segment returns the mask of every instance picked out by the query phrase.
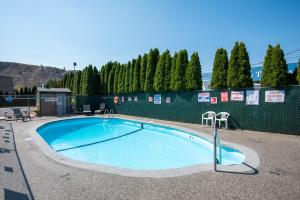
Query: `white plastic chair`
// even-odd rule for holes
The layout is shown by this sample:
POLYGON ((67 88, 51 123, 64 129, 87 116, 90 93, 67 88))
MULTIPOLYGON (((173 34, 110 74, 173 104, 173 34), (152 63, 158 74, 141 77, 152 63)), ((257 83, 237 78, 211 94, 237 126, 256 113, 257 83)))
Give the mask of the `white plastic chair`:
POLYGON ((204 125, 204 119, 206 122, 206 126, 208 126, 208 122, 210 119, 211 123, 212 126, 213 122, 213 118, 215 114, 216 116, 216 113, 212 111, 209 111, 203 114, 202 115, 202 125, 204 125))
POLYGON ((221 128, 221 122, 225 122, 225 129, 228 129, 228 121, 229 113, 227 112, 218 112, 220 113, 216 114, 216 122, 219 121, 219 128, 221 128))

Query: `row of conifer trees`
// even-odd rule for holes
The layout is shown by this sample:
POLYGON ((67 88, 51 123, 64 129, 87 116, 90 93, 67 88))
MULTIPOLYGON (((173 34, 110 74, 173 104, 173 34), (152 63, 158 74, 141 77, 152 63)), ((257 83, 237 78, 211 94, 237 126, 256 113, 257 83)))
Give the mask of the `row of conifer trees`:
MULTIPOLYGON (((216 51, 211 82, 210 86, 213 89, 242 88, 250 88, 253 86, 253 82, 251 78, 251 68, 247 51, 244 43, 240 42, 236 42, 231 52, 230 59, 228 60, 227 52, 225 49, 221 48, 216 51)), ((262 75, 260 83, 262 87, 281 87, 286 86, 290 84, 300 84, 300 59, 298 66, 292 74, 289 74, 283 50, 281 49, 280 45, 273 46, 269 45, 266 54, 263 65, 262 71, 262 75)))
POLYGON ((148 54, 140 55, 125 64, 122 64, 118 62, 109 62, 103 66, 102 66, 100 71, 90 65, 81 71, 73 72, 66 74, 62 80, 50 80, 47 85, 49 87, 65 87, 71 89, 73 94, 91 95, 104 94, 122 94, 127 93, 150 92, 180 91, 185 90, 193 90, 202 89, 202 80, 200 60, 197 52, 194 52, 189 60, 187 50, 181 50, 172 56, 168 50, 160 54, 158 49, 156 48, 150 50, 148 54))
MULTIPOLYGON (((189 60, 188 54, 186 50, 181 50, 171 55, 168 49, 160 54, 158 48, 150 49, 148 54, 140 55, 125 64, 117 62, 109 62, 103 66, 99 70, 91 65, 88 66, 81 71, 72 72, 65 75, 62 80, 50 80, 47 87, 65 87, 70 89, 73 94, 89 95, 108 94, 118 94, 148 92, 162 92, 173 91, 198 90, 202 90, 202 79, 200 59, 198 53, 194 52, 189 60)), ((231 52, 229 60, 225 49, 221 48, 216 51, 213 67, 212 79, 210 85, 212 89, 243 88, 251 88, 253 84, 250 71, 251 67, 247 50, 244 42, 236 42, 231 52)), ((285 86, 290 83, 288 71, 283 51, 279 45, 273 47, 269 45, 263 66, 261 84, 262 86, 273 87, 285 86)), ((300 82, 300 67, 298 67, 299 73, 294 72, 294 79, 300 82)))

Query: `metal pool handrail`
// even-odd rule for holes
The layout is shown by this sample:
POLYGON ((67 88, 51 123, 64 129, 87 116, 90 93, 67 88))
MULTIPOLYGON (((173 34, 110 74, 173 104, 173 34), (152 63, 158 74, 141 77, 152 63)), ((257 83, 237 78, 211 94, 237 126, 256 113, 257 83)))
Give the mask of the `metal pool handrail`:
POLYGON ((111 118, 111 114, 114 119, 114 113, 113 109, 110 109, 110 114, 109 112, 111 118))
POLYGON ((216 117, 217 116, 213 115, 212 125, 213 129, 214 145, 214 156, 213 161, 214 167, 214 171, 217 171, 217 164, 221 164, 221 157, 222 159, 221 152, 221 146, 220 146, 221 144, 219 136, 217 131, 216 122, 216 117), (219 156, 220 160, 217 159, 217 146, 219 142, 219 156))
POLYGON ((107 109, 105 109, 104 113, 104 117, 107 117, 105 116, 109 114, 109 110, 107 109))

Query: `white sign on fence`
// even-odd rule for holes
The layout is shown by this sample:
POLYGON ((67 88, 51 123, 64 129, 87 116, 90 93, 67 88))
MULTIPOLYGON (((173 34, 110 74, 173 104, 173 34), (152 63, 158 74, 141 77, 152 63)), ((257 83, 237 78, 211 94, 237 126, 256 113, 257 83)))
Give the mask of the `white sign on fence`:
POLYGON ((57 97, 45 97, 44 100, 45 98, 45 102, 57 102, 58 101, 57 97))
POLYGON ((206 92, 207 93, 198 93, 198 102, 210 102, 210 93, 206 92))
POLYGON ((285 100, 285 91, 283 90, 272 90, 270 91, 265 91, 265 102, 284 102, 285 100))
POLYGON ((155 94, 154 97, 154 104, 161 104, 161 94, 155 94))
POLYGON ((244 99, 244 91, 231 91, 231 101, 243 101, 244 99))
POLYGON ((166 97, 166 103, 171 103, 171 97, 166 97))
POLYGON ((246 105, 259 105, 259 90, 246 90, 246 105))

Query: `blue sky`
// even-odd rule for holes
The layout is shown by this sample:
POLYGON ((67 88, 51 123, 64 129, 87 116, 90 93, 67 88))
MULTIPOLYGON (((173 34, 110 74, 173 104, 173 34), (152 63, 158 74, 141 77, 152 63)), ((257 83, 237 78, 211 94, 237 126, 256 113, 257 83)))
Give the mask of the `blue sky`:
MULTIPOLYGON (((300 13, 300 0, 290 0, 208 0, 185 0, 126 0, 95 1, 89 0, 64 0, 38 1, 28 0, 24 1, 9 0, 0 2, 0 61, 8 61, 50 66, 72 68, 72 63, 76 60, 79 69, 89 64, 100 67, 110 60, 116 60, 122 62, 126 62, 134 57, 156 47, 163 51, 167 48, 172 52, 186 48, 190 54, 195 51, 199 52, 203 72, 211 71, 216 48, 223 47, 230 53, 235 41, 245 41, 248 50, 251 63, 256 63, 263 60, 267 45, 280 43, 285 52, 300 48, 300 29, 299 25, 300 13)), ((299 52, 289 57, 300 56, 299 52)), ((287 60, 293 62, 298 59, 287 60)))

